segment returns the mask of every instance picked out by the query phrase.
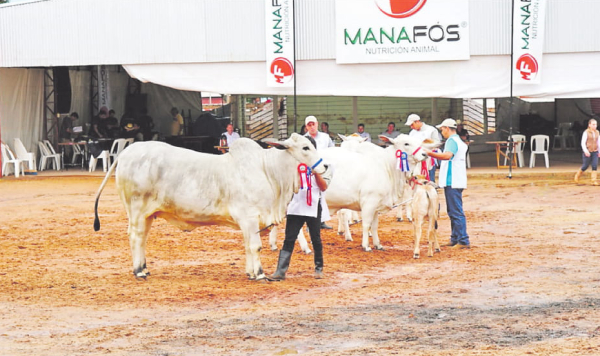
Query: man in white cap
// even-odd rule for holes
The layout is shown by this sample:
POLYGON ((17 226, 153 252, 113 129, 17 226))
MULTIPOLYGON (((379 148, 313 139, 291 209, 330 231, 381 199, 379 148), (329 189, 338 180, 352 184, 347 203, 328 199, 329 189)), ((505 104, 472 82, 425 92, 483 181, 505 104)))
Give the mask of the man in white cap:
MULTIPOLYGON (((318 121, 316 117, 311 115, 305 118, 305 125, 307 132, 305 135, 311 137, 315 140, 317 150, 321 150, 330 147, 334 147, 334 143, 329 135, 318 130, 319 126, 318 121)), ((325 221, 330 220, 328 210, 325 199, 321 199, 321 203, 323 212, 322 218, 323 220, 321 224, 321 229, 332 229, 332 227, 325 224, 325 221)))
POLYGON ((441 129, 442 136, 447 139, 444 147, 444 151, 440 153, 427 150, 427 154, 431 157, 442 160, 440 168, 439 181, 439 186, 444 189, 448 215, 451 221, 451 234, 449 246, 455 249, 466 249, 470 248, 470 243, 467 228, 466 218, 463 210, 462 195, 463 190, 467 188, 466 158, 467 146, 456 132, 457 124, 454 119, 449 118, 444 120, 441 124, 436 126, 441 129))
POLYGON ((334 144, 330 136, 327 134, 319 131, 319 127, 317 118, 313 115, 305 117, 305 124, 307 131, 306 136, 310 136, 316 141, 317 147, 317 151, 328 147, 333 147, 334 144))
MULTIPOLYGON (((434 127, 422 122, 419 115, 413 113, 409 115, 405 124, 407 126, 411 126, 411 131, 409 132, 409 136, 414 137, 420 140, 421 142, 427 139, 431 139, 437 142, 441 141, 440 135, 437 129, 434 127)), ((435 183, 435 174, 436 168, 435 163, 429 171, 430 180, 435 183)))

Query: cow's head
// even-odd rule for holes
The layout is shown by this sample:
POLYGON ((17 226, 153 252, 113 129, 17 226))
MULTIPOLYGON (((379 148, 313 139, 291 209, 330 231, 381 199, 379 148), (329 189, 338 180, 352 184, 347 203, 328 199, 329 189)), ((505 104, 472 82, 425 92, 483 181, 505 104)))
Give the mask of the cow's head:
POLYGON ((383 135, 379 135, 379 139, 384 142, 390 142, 396 150, 400 150, 407 153, 409 159, 413 159, 418 162, 425 160, 428 157, 426 151, 422 148, 428 148, 427 144, 424 144, 418 139, 405 134, 401 134, 395 138, 391 138, 383 135))
POLYGON ((359 135, 355 133, 347 136, 342 134, 338 134, 338 135, 342 140, 344 142, 357 142, 361 143, 367 141, 367 138, 364 138, 359 135))
MULTIPOLYGON (((301 163, 303 163, 310 167, 312 167, 320 161, 320 157, 318 154, 316 149, 307 137, 300 135, 296 133, 292 133, 290 137, 284 141, 268 142, 268 144, 278 149, 284 149, 297 160, 301 163)), ((325 172, 325 168, 322 162, 312 169, 317 173, 321 174, 325 172)))

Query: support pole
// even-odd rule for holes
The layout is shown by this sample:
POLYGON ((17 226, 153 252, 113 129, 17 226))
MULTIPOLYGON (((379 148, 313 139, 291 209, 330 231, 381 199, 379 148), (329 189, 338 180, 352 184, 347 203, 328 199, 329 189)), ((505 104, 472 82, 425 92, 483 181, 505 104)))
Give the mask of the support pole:
POLYGON ((513 61, 514 51, 513 47, 514 43, 514 0, 512 0, 511 3, 511 45, 510 68, 510 103, 509 126, 509 130, 508 145, 510 152, 508 159, 509 167, 509 171, 508 178, 512 180, 512 170, 514 153, 513 138, 512 140, 513 132, 513 115, 514 111, 513 96, 513 61))

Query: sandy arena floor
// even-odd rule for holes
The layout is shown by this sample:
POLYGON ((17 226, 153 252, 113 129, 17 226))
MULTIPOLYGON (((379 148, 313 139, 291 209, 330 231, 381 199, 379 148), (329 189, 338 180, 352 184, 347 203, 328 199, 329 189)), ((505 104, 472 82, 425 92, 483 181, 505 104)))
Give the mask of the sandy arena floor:
MULTIPOLYGON (((395 222, 394 211, 382 216, 380 237, 386 250, 367 253, 360 248, 360 224, 352 226, 354 242, 346 242, 333 231, 323 231, 326 279, 314 280, 312 258, 296 249, 286 282, 252 282, 245 277, 242 234, 234 229, 215 226, 184 233, 162 220, 156 220, 150 233, 147 257, 152 275, 145 281, 137 281, 131 273, 126 214, 117 196, 113 181, 106 187, 100 202, 101 231, 93 232, 93 199, 102 177, 26 177, 15 179, 11 177, 0 180, 0 355, 146 355, 484 355, 597 355, 600 345, 600 271, 598 239, 600 225, 598 195, 600 188, 573 184, 563 177, 471 178, 464 199, 473 249, 456 251, 445 248, 432 258, 412 259, 412 224, 395 222)), ((278 255, 263 241, 262 263, 268 275, 274 271, 278 255)), ((449 238, 449 222, 442 199, 440 235, 444 244, 449 238)), ((422 242, 421 256, 426 256, 426 241, 422 242)))

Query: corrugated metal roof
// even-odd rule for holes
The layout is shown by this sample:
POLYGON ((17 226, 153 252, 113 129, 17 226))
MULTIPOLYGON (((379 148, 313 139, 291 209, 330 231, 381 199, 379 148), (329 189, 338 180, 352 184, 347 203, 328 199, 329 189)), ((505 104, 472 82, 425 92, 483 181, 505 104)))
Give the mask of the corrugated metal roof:
MULTIPOLYGON (((103 0, 40 0, 0 6, 0 66, 5 67, 157 63, 226 62, 265 61, 264 0, 103 0)), ((597 35, 595 16, 600 12, 600 0, 548 0, 545 48, 546 53, 600 51, 600 39, 597 35)), ((335 0, 295 0, 297 46, 297 60, 335 59, 335 0)), ((497 55, 510 53, 511 0, 470 0, 470 50, 472 55, 497 55)))

